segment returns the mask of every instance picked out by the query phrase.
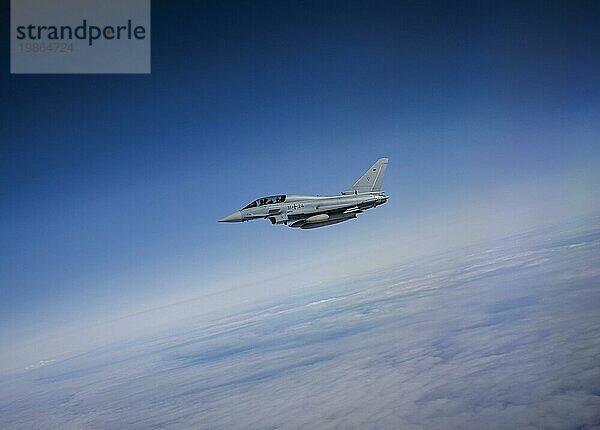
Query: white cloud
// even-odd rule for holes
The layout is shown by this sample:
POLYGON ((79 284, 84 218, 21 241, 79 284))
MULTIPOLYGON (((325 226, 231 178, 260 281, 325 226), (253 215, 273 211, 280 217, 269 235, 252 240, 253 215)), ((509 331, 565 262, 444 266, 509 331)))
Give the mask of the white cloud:
POLYGON ((600 250, 600 233, 585 231, 578 225, 487 243, 483 246, 417 260, 338 285, 323 286, 211 321, 190 320, 159 335, 140 337, 131 342, 107 346, 0 381, 0 427, 126 428, 367 428, 589 428, 600 423, 600 315, 596 310, 600 297, 600 275, 596 267, 600 250))

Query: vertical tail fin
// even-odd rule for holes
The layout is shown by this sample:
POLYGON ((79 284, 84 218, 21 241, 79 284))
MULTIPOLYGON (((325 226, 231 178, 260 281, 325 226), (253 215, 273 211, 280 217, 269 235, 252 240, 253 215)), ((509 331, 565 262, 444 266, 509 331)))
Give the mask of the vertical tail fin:
POLYGON ((346 190, 341 194, 357 194, 373 192, 381 192, 381 186, 388 162, 388 158, 380 158, 377 162, 358 179, 351 188, 346 190))

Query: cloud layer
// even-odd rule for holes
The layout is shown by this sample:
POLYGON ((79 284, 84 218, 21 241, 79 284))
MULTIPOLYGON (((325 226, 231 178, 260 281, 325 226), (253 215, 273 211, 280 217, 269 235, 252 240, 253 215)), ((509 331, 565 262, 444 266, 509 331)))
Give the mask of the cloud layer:
POLYGON ((165 334, 146 336, 124 344, 103 346, 67 360, 48 363, 0 381, 0 428, 225 428, 435 428, 594 428, 600 424, 600 229, 573 225, 519 236, 416 261, 365 276, 305 291, 286 300, 270 303, 210 323, 189 321, 165 334))

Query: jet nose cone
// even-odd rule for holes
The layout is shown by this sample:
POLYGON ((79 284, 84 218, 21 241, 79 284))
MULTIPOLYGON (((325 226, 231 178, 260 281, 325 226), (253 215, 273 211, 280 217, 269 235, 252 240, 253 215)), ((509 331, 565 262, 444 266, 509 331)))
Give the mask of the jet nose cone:
POLYGON ((221 222, 240 222, 244 220, 240 211, 237 211, 227 216, 220 220, 218 221, 221 222))

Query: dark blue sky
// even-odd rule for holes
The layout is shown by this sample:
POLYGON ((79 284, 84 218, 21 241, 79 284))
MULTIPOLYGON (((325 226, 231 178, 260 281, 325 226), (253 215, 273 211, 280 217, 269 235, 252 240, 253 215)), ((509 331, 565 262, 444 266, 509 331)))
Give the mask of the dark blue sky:
MULTIPOLYGON (((341 242, 345 250, 362 246, 358 238, 434 211, 443 214, 465 200, 494 199, 496 188, 518 196, 520 183, 540 183, 578 173, 576 187, 594 186, 600 158, 600 6, 599 2, 170 2, 154 0, 152 6, 152 73, 148 75, 10 75, 5 31, 0 80, 2 126, 0 130, 0 308, 2 337, 22 331, 37 331, 78 318, 85 312, 134 311, 141 297, 168 297, 178 284, 196 285, 197 291, 237 270, 263 270, 325 252, 341 242), (261 195, 280 193, 338 193, 354 181, 375 159, 389 155, 391 162, 384 188, 393 196, 388 205, 356 222, 307 233, 258 223, 232 226, 216 224, 216 220, 261 195)), ((1 19, 8 29, 7 5, 1 19)), ((571 193, 572 183, 559 192, 571 193)))

